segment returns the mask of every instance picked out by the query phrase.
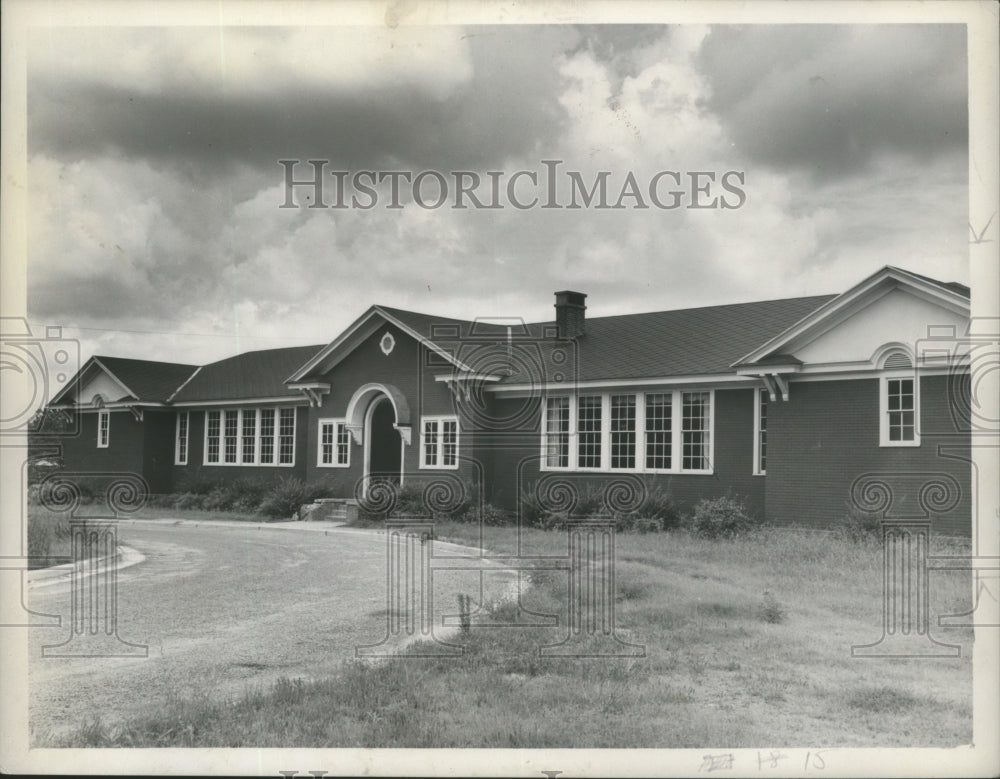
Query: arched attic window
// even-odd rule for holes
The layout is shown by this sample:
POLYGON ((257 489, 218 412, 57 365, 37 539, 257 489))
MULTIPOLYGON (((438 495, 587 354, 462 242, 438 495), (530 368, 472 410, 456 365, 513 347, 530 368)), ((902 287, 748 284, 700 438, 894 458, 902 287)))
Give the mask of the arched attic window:
POLYGON ((883 362, 882 368, 887 369, 912 368, 912 361, 909 355, 904 350, 893 350, 887 354, 883 362))

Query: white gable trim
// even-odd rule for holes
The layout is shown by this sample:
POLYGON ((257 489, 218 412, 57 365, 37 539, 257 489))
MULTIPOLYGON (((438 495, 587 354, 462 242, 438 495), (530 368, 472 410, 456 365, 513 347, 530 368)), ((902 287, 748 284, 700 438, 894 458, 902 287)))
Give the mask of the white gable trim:
POLYGON ((773 352, 779 352, 791 342, 805 338, 797 347, 805 345, 836 326, 850 315, 870 305, 899 286, 905 287, 909 292, 963 316, 969 316, 969 301, 963 296, 898 268, 886 266, 841 295, 837 296, 800 320, 777 336, 735 362, 732 367, 740 366, 755 362, 773 352), (896 285, 887 285, 879 291, 878 286, 888 280, 896 281, 896 285))
MULTIPOLYGON (((61 389, 51 401, 49 405, 59 404, 66 395, 75 387, 82 390, 84 383, 84 376, 96 365, 124 391, 124 394, 137 398, 139 397, 111 371, 102 363, 98 357, 93 356, 84 366, 73 380, 71 380, 61 389)), ((80 405, 80 398, 76 398, 76 404, 80 405)))
POLYGON ((344 348, 344 354, 339 356, 330 363, 326 370, 330 370, 346 357, 358 344, 348 344, 359 332, 363 334, 355 339, 359 343, 378 329, 378 325, 362 331, 363 326, 370 322, 375 315, 396 327, 461 370, 470 372, 471 370, 452 355, 396 318, 375 305, 347 328, 344 332, 285 380, 286 385, 298 383, 306 376, 339 350, 344 348))

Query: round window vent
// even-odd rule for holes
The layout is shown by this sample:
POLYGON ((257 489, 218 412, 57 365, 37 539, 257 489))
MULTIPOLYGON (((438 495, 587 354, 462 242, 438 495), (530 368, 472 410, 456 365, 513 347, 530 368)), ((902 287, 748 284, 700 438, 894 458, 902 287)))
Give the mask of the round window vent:
POLYGON ((384 355, 388 355, 392 352, 395 346, 395 340, 392 334, 387 331, 382 337, 379 342, 380 348, 384 355))

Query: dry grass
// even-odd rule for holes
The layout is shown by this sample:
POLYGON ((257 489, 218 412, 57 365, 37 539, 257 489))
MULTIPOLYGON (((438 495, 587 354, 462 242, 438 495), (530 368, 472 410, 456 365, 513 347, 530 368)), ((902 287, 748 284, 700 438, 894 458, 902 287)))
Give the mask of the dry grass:
MULTIPOLYGON (((971 741, 971 630, 934 629, 937 638, 963 646, 961 659, 852 659, 850 645, 874 642, 881 633, 881 554, 878 544, 857 544, 823 535, 765 530, 737 540, 710 541, 678 533, 617 537, 616 618, 620 637, 645 647, 644 658, 540 657, 539 646, 561 641, 566 628, 475 629, 454 639, 465 646, 460 658, 410 658, 374 664, 348 663, 337 677, 322 681, 283 680, 271 689, 250 691, 237 700, 171 700, 126 725, 109 728, 97 720, 82 727, 62 745, 115 746, 605 747, 808 746, 951 746, 971 741)), ((558 555, 566 553, 565 533, 528 530, 518 538, 513 528, 484 528, 486 547, 505 554, 558 555)), ((566 573, 559 570, 534 573, 522 603, 535 612, 565 615, 566 573)), ((931 615, 964 611, 971 603, 971 584, 967 572, 932 573, 931 615)), ((456 523, 440 525, 437 535, 465 542, 478 538, 478 528, 456 523)), ((502 622, 518 617, 516 608, 506 605, 486 612, 502 622)), ((938 539, 936 551, 959 552, 968 543, 938 539)))

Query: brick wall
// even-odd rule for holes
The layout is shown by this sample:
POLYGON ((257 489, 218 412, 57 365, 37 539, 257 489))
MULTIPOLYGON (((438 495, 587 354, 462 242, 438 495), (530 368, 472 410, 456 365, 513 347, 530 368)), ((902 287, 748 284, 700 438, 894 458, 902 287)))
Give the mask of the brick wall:
MULTIPOLYGON (((748 507, 759 515, 764 513, 764 477, 752 476, 753 461, 754 393, 751 389, 715 390, 714 473, 710 475, 680 474, 638 474, 650 489, 658 488, 669 492, 682 512, 689 513, 698 499, 719 497, 730 491, 745 499, 748 507)), ((531 431, 519 436, 484 438, 477 449, 489 464, 488 488, 491 501, 512 509, 517 501, 517 481, 519 472, 522 485, 535 482, 542 473, 540 467, 541 434, 536 424, 531 431)), ((494 409, 496 416, 513 416, 524 401, 516 399, 496 399, 494 409)), ((615 479, 615 473, 573 474, 572 480, 599 486, 615 479)))
MULTIPOLYGON (((925 377, 920 381, 922 445, 915 447, 879 447, 879 379, 791 383, 789 401, 769 403, 766 503, 769 520, 782 524, 798 524, 829 528, 843 521, 848 511, 851 486, 855 479, 866 473, 898 473, 901 488, 913 491, 913 479, 904 474, 923 473, 946 473, 957 479, 962 489, 961 501, 953 511, 933 517, 934 528, 941 532, 969 534, 971 512, 969 463, 939 454, 938 445, 952 445, 959 456, 968 455, 969 435, 959 433, 949 409, 947 377, 925 377)), ((912 498, 898 493, 897 500, 912 498)))

